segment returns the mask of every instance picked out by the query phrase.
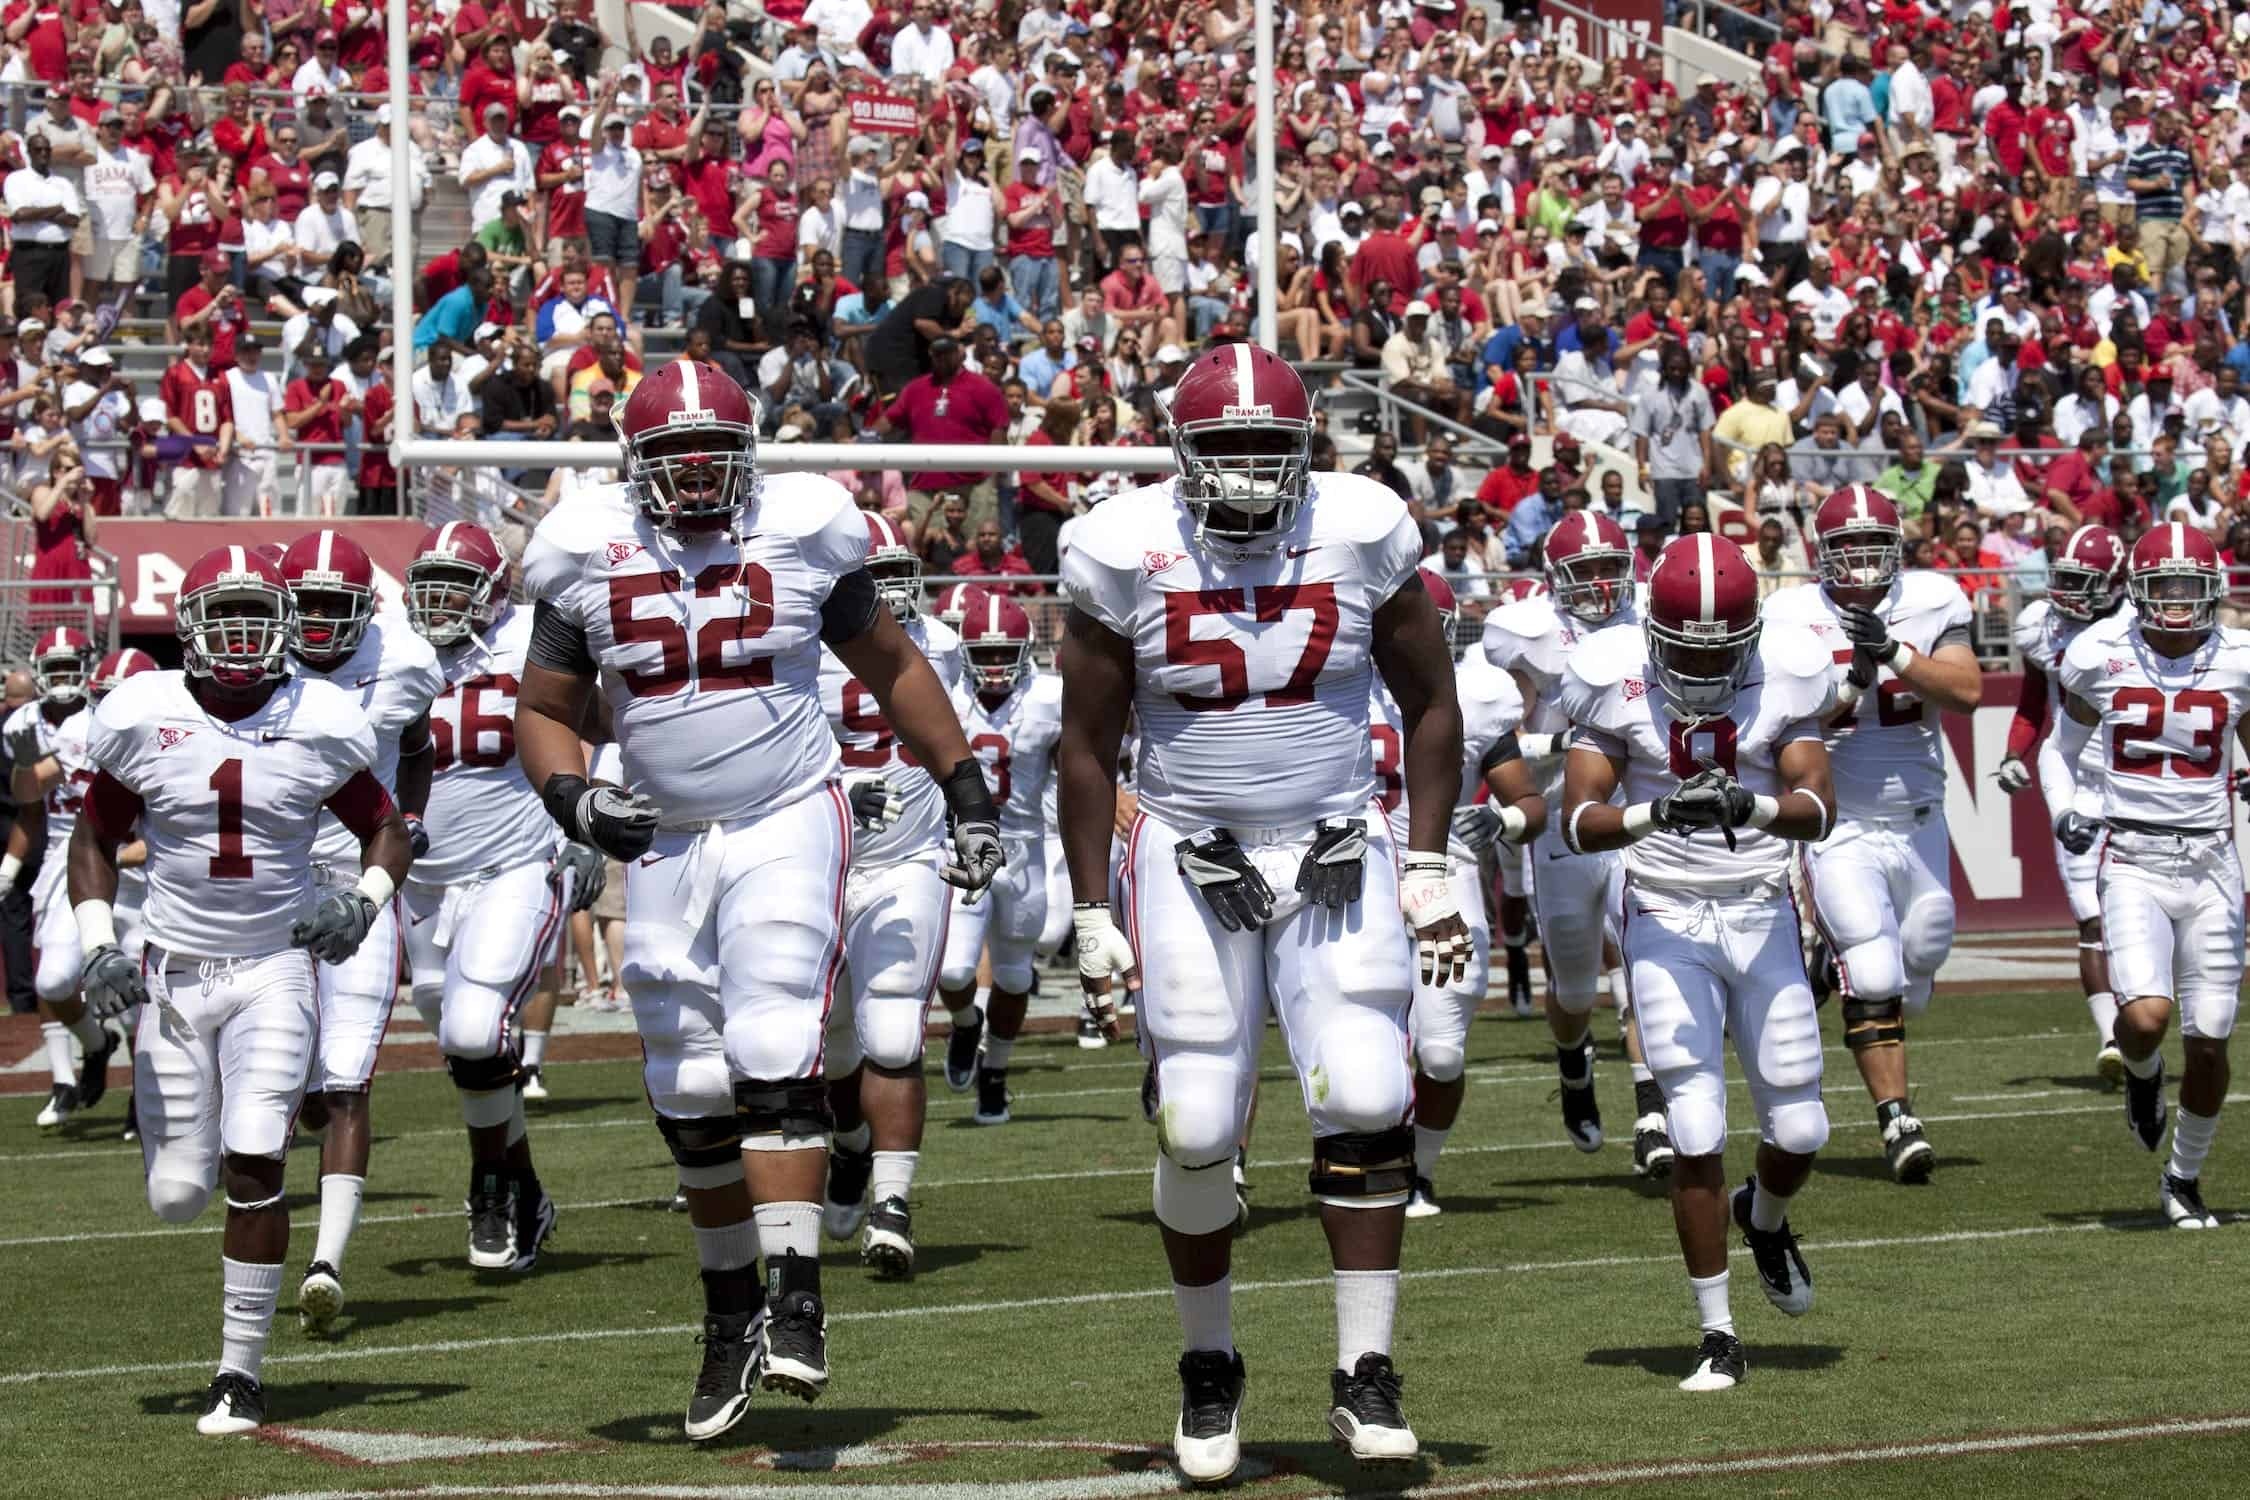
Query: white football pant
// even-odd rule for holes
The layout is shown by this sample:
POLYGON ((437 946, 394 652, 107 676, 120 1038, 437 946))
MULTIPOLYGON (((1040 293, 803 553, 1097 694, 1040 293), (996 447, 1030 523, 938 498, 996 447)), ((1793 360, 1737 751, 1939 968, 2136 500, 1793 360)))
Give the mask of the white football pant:
POLYGON ((979 957, 989 945, 993 988, 1014 993, 1028 992, 1034 980, 1034 954, 1047 920, 1047 865, 1042 841, 1010 839, 1005 842, 1005 865, 987 889, 971 903, 956 892, 950 928, 946 936, 940 978, 943 987, 956 992, 975 985, 979 957))
POLYGON ((1615 929, 1623 885, 1623 862, 1617 853, 1573 854, 1552 827, 1534 839, 1525 856, 1541 946, 1552 980, 1551 999, 1566 1011, 1580 1016, 1592 1011, 1600 995, 1605 931, 1615 929))
POLYGON ((829 1027, 827 1070, 829 1077, 844 1076, 866 1059, 889 1071, 915 1067, 922 1055, 927 1005, 934 988, 953 910, 951 889, 939 876, 943 856, 933 852, 914 860, 851 870, 846 882, 844 944, 847 980, 829 1027))
POLYGON ((507 1048, 509 1022, 537 987, 541 973, 552 960, 566 919, 547 858, 541 858, 442 887, 409 883, 404 887, 405 935, 414 1004, 447 1057, 494 1058, 507 1048))
POLYGON ((2112 828, 2099 847, 2100 912, 2112 989, 2121 1004, 2140 997, 2163 996, 2176 1001, 2182 1035, 2223 1041, 2231 1035, 2244 968, 2244 880, 2231 835, 2147 834, 2112 828))
MULTIPOLYGON (((317 964, 318 1037, 309 1092, 356 1092, 368 1087, 397 994, 402 950, 399 923, 400 899, 395 897, 377 910, 375 921, 356 952, 342 964, 317 964)), ((315 905, 334 892, 355 889, 361 873, 356 863, 348 867, 314 866, 315 905)))
POLYGON ((1839 821, 1825 841, 1807 847, 1807 876, 1816 922, 1837 960, 1843 994, 1876 1001, 1902 995, 1907 1015, 1920 1015, 1928 1004, 1935 975, 1950 952, 1955 930, 1955 905, 1949 878, 1950 843, 1942 811, 1930 808, 1919 816, 1839 821))
POLYGON ((2098 882, 2100 851, 2098 843, 2082 854, 2071 854, 2058 839, 2052 841, 2056 867, 2065 887, 2073 920, 2081 924, 2102 915, 2098 882))

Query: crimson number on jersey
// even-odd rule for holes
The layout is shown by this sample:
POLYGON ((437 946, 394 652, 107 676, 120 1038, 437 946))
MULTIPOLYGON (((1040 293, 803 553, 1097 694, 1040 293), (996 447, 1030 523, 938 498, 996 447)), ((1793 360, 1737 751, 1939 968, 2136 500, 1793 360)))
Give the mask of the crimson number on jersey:
POLYGON ((243 829, 244 809, 243 777, 245 764, 241 758, 228 758, 214 769, 207 784, 217 793, 218 853, 209 859, 208 872, 211 879, 248 879, 254 875, 254 861, 246 854, 243 829))
MULTIPOLYGON (((1875 691, 1878 727, 1894 727, 1920 723, 1925 718, 1923 701, 1908 685, 1895 677, 1881 682, 1875 691)), ((1846 708, 1831 721, 1831 727, 1840 729, 1855 727, 1858 703, 1846 708)), ((1840 649, 1833 653, 1835 664, 1849 666, 1855 654, 1849 649, 1840 649)))
POLYGON ((874 697, 858 679, 854 678, 844 682, 840 695, 842 725, 847 732, 870 737, 871 743, 865 746, 842 744, 841 763, 851 768, 877 768, 889 765, 895 754, 900 764, 907 766, 919 765, 911 752, 898 745, 896 738, 874 697))
POLYGON ((619 646, 654 642, 661 650, 657 665, 623 668, 622 674, 636 696, 665 696, 692 685, 708 693, 774 685, 773 659, 740 649, 768 633, 774 620, 773 581, 769 571, 756 563, 722 562, 707 566, 694 578, 692 596, 680 599, 681 575, 673 570, 612 576, 609 581, 609 611, 613 637, 619 646), (660 597, 686 618, 674 614, 644 615, 634 612, 637 602, 660 597), (717 609, 698 610, 699 601, 720 601, 717 609))
POLYGON ((1731 776, 1737 774, 1737 727, 1730 719, 1716 719, 1689 725, 1674 721, 1668 722, 1668 762, 1672 774, 1684 781, 1699 773, 1705 761, 1712 762, 1731 776))
POLYGON ((1403 761, 1404 748, 1403 737, 1397 729, 1388 724, 1379 722, 1371 725, 1371 731, 1378 804, 1386 814, 1396 810, 1404 796, 1403 761))
POLYGON ((1270 708, 1310 704, 1316 681, 1335 640, 1340 614, 1332 582, 1312 582, 1165 594, 1165 658, 1175 665, 1216 667, 1219 691, 1216 697, 1174 693, 1179 706, 1190 712, 1229 712, 1251 698, 1261 696, 1270 708), (1285 673, 1280 653, 1264 648, 1271 632, 1255 629, 1235 634, 1196 635, 1194 625, 1203 618, 1250 616, 1257 626, 1272 626, 1301 611, 1310 615, 1303 649, 1285 673))
POLYGON ((2223 758, 2223 739, 2228 719, 2228 700, 2216 691, 2192 689, 2179 691, 2168 700, 2162 691, 2148 687, 2124 687, 2112 694, 2112 707, 2120 713, 2139 712, 2140 722, 2113 725, 2110 743, 2110 769, 2121 774, 2161 777, 2168 765, 2172 775, 2189 779, 2209 778, 2217 773, 2223 758), (2158 744, 2165 732, 2167 714, 2203 715, 2203 726, 2190 731, 2189 753, 2167 750, 2158 744), (2147 752, 2127 749, 2144 743, 2157 745, 2147 752))
POLYGON ((444 772, 456 764, 470 768, 495 768, 507 765, 515 758, 513 711, 519 680, 512 674, 500 673, 478 676, 448 687, 432 711, 430 725, 435 747, 434 772, 444 772), (495 710, 487 707, 491 699, 505 699, 505 705, 495 710), (446 705, 458 701, 458 730, 454 722, 457 713, 446 705))
POLYGON ((972 752, 982 763, 988 775, 995 807, 1003 806, 1008 802, 1012 788, 1010 741, 1005 735, 983 731, 971 737, 968 742, 972 752))

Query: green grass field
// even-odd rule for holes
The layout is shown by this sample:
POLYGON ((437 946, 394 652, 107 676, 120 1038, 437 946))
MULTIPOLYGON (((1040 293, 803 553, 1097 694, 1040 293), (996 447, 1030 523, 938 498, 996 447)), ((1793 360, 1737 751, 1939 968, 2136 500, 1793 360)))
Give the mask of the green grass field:
MULTIPOLYGON (((1015 1123, 985 1131, 938 1082, 916 1206, 923 1272, 909 1285, 876 1285, 846 1252, 827 1260, 833 1385, 817 1407, 764 1396, 729 1441, 697 1451, 678 1432, 696 1357, 697 1276, 685 1222, 665 1210, 672 1173, 629 1061, 553 1065, 533 1144, 563 1215, 556 1245, 528 1278, 475 1274, 463 1261, 464 1147, 443 1073, 401 1072, 381 1080, 367 1215, 344 1272, 351 1303, 331 1340, 300 1336, 288 1303, 312 1237, 315 1156, 301 1148, 290 1163, 297 1235, 266 1377, 273 1425, 262 1439, 199 1439, 191 1418, 217 1352, 218 1212, 184 1231, 159 1226, 142 1203, 138 1150, 114 1138, 122 1093, 52 1137, 34 1131, 32 1098, 0 1100, 1 1456, 7 1494, 182 1499, 383 1493, 733 1497, 851 1488, 864 1500, 1056 1500, 1161 1493, 1176 1486, 1157 1458, 1176 1415, 1175 1326, 1148 1199, 1152 1133, 1139 1118, 1131 1052, 1084 1053, 1050 1036, 1018 1049, 1015 1123), (432 1450, 386 1434, 558 1445, 367 1463, 432 1450)), ((1734 1309, 1752 1361, 1749 1384, 1723 1396, 1678 1394, 1695 1328, 1665 1202, 1630 1176, 1628 1075, 1605 1047, 1601 1088, 1614 1139, 1590 1159, 1562 1139, 1540 1023, 1485 1017, 1472 1029, 1473 1087, 1439 1182, 1445 1216, 1410 1225, 1397 1354, 1426 1461, 1404 1476, 1358 1471, 1327 1446, 1322 1420, 1333 1342, 1325 1253, 1304 1193, 1306 1139, 1295 1089, 1270 1045, 1249 1232, 1238 1250, 1236 1331, 1250 1369, 1244 1490, 1276 1496, 1369 1492, 1696 1495, 1915 1497, 2221 1496, 2242 1494, 2250 1461, 2250 1398, 2238 1342, 2246 1230, 2182 1235, 2153 1227, 2157 1161, 2129 1142, 2116 1098, 2096 1090, 2082 1002, 2063 991, 1941 1000, 1912 1043, 1917 1102, 1943 1161, 1929 1188, 1891 1185, 1847 1054, 1828 1051, 1832 1146, 1794 1213, 1820 1293, 1812 1314, 1790 1322, 1766 1306, 1738 1249, 1734 1309)), ((2204 1177, 2222 1213, 2250 1193, 2250 1123, 2223 1132, 2204 1177)), ((1739 1086, 1732 1158, 1746 1172, 1753 1139, 1739 1086)))

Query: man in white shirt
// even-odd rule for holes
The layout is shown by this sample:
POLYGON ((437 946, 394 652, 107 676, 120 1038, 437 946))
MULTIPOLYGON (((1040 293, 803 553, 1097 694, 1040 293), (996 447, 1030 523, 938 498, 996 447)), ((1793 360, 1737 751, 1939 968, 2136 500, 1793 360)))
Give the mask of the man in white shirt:
POLYGON ((2052 430, 2059 443, 2066 448, 2075 446, 2079 435, 2089 427, 2097 425, 2106 438, 2110 422, 2122 408, 2117 399, 2107 394, 2102 372, 2098 367, 2089 365, 2080 367, 2075 390, 2056 403, 2052 416, 2052 430))
POLYGON ((91 222, 93 245, 83 261, 86 298, 99 303, 139 280, 141 241, 155 187, 147 157, 123 146, 123 116, 114 109, 105 109, 99 117, 94 157, 85 170, 85 202, 91 222))
POLYGON ((2167 365, 2158 364, 2147 368, 2143 391, 2127 404, 2126 410, 2133 427, 2133 447, 2143 453, 2150 452, 2157 436, 2165 431, 2167 418, 2176 414, 2184 416, 2182 409, 2174 399, 2173 377, 2167 365))
POLYGON ((1617 174, 1622 181, 1632 181, 1651 161, 1651 147, 1638 134, 1636 117, 1629 113, 1619 115, 1614 122, 1615 137, 1601 147, 1596 157, 1597 170, 1617 174))
POLYGON ((308 339, 317 339, 318 346, 327 354, 332 367, 341 364, 343 349, 358 338, 360 331, 355 322, 337 310, 337 293, 331 288, 315 286, 306 289, 302 301, 306 310, 285 322, 282 335, 283 367, 282 378, 285 386, 303 373, 301 353, 308 339))
POLYGON ((644 163, 641 151, 629 142, 626 117, 613 112, 602 120, 601 141, 588 156, 585 177, 585 214, 590 255, 595 262, 608 264, 620 299, 629 309, 638 277, 640 252, 638 225, 644 212, 644 163))
POLYGON ((833 58, 837 68, 853 67, 866 68, 869 64, 858 46, 858 38, 873 18, 873 10, 866 0, 811 0, 803 12, 803 18, 816 27, 822 48, 833 58))
POLYGON ((472 233, 501 218, 501 196, 511 189, 524 194, 527 202, 535 187, 533 163, 527 148, 512 136, 508 107, 496 101, 484 109, 484 132, 462 152, 458 172, 459 185, 471 195, 470 214, 472 233))
POLYGON ((0 184, 0 201, 4 201, 11 221, 10 269, 19 306, 25 306, 30 293, 44 293, 54 305, 70 296, 70 246, 73 230, 85 215, 83 200, 69 181, 53 169, 53 147, 45 135, 33 134, 25 138, 24 151, 28 165, 9 174, 0 184))
POLYGON ((442 343, 430 347, 427 363, 412 375, 411 393, 419 435, 424 438, 444 439, 453 437, 463 414, 476 411, 475 401, 461 372, 456 368, 452 350, 442 343))
POLYGON ((226 373, 236 440, 222 472, 222 515, 232 517, 267 514, 274 491, 277 453, 287 442, 287 431, 278 420, 285 389, 275 377, 259 368, 263 345, 255 333, 245 329, 235 340, 235 366, 226 373))
POLYGON ((1925 70, 1932 57, 1927 41, 1918 40, 1912 50, 1893 44, 1889 53, 1892 63, 1888 100, 1892 129, 1913 138, 1926 134, 1934 121, 1934 98, 1925 70))
POLYGON ((2195 452, 2183 455, 2195 460, 2212 436, 2226 436, 2238 457, 2250 451, 2250 399, 2241 394, 2239 372, 2234 365, 2222 362, 2213 373, 2214 384, 2192 393, 2184 404, 2188 440, 2195 452))
POLYGON ((841 222, 843 240, 838 274, 862 288, 881 287, 884 282, 885 241, 885 209, 883 184, 876 165, 878 146, 870 136, 852 136, 847 143, 848 171, 836 191, 834 210, 841 222))
POLYGON ((947 71, 955 61, 954 42, 946 28, 935 23, 936 10, 934 0, 914 0, 910 14, 910 23, 893 38, 891 76, 894 82, 909 82, 915 79, 925 80, 935 88, 943 85, 947 71))
POLYGON ((948 177, 947 210, 939 251, 943 272, 975 282, 985 268, 995 263, 996 196, 988 179, 983 141, 974 139, 964 143, 954 170, 948 177))
POLYGON ((1998 450, 2005 434, 1995 424, 1979 421, 1971 424, 1967 434, 1973 446, 1973 459, 1967 464, 1968 480, 1967 497, 1972 505, 1987 518, 1999 518, 2029 510, 2033 506, 2016 473, 2013 462, 2000 456, 1998 450))
POLYGON ((1786 299, 1791 308, 1806 311, 1812 318, 1815 338, 1824 344, 1833 342, 1843 320, 1852 310, 1851 296, 1833 282, 1830 263, 1825 256, 1816 256, 1811 261, 1806 279, 1789 288, 1786 299))
POLYGON ((133 424, 137 396, 132 381, 117 373, 109 351, 96 345, 77 357, 78 372, 62 392, 63 413, 90 477, 102 491, 114 498, 120 489, 120 477, 130 465, 122 444, 133 424))
POLYGON ((1750 205, 1765 271, 1778 285, 1794 266, 1802 262, 1810 226, 1811 192, 1805 180, 1806 160, 1803 144, 1792 139, 1778 145, 1779 154, 1766 174, 1756 179, 1751 192, 1750 205))
POLYGON ((1138 203, 1148 208, 1148 251, 1152 276, 1172 302, 1175 324, 1185 329, 1184 303, 1187 275, 1189 200, 1180 164, 1182 153, 1177 143, 1164 142, 1155 149, 1151 176, 1138 186, 1138 203))
POLYGON ((1090 210, 1105 247, 1104 264, 1114 268, 1120 251, 1126 243, 1140 243, 1139 176, 1130 164, 1134 141, 1131 132, 1121 129, 1112 133, 1107 152, 1091 161, 1084 175, 1083 200, 1090 210))
POLYGON ((338 246, 346 242, 360 243, 358 226, 353 213, 342 205, 342 181, 334 172, 318 172, 313 181, 313 199, 295 221, 294 232, 303 279, 316 283, 324 282, 328 262, 338 246))
MULTIPOLYGON (((386 103, 376 110, 376 135, 353 146, 347 156, 343 179, 344 203, 357 222, 368 268, 381 269, 390 259, 393 213, 397 197, 392 180, 391 107, 386 103)), ((420 211, 431 182, 424 151, 409 138, 410 180, 406 208, 410 214, 420 211)))

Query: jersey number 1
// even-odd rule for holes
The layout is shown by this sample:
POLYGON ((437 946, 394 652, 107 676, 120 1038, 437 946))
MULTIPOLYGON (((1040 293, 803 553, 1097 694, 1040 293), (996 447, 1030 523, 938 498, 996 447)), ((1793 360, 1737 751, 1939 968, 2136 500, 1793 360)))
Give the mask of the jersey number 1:
POLYGON ((217 794, 218 853, 209 860, 209 876, 213 879, 249 879, 254 873, 254 862, 244 851, 243 816, 243 760, 231 758, 220 763, 211 774, 208 784, 217 794))
POLYGON ((1708 760, 1731 776, 1737 774, 1737 728, 1731 720, 1719 719, 1691 725, 1670 721, 1668 732, 1668 761, 1672 774, 1684 781, 1697 774, 1708 760))

